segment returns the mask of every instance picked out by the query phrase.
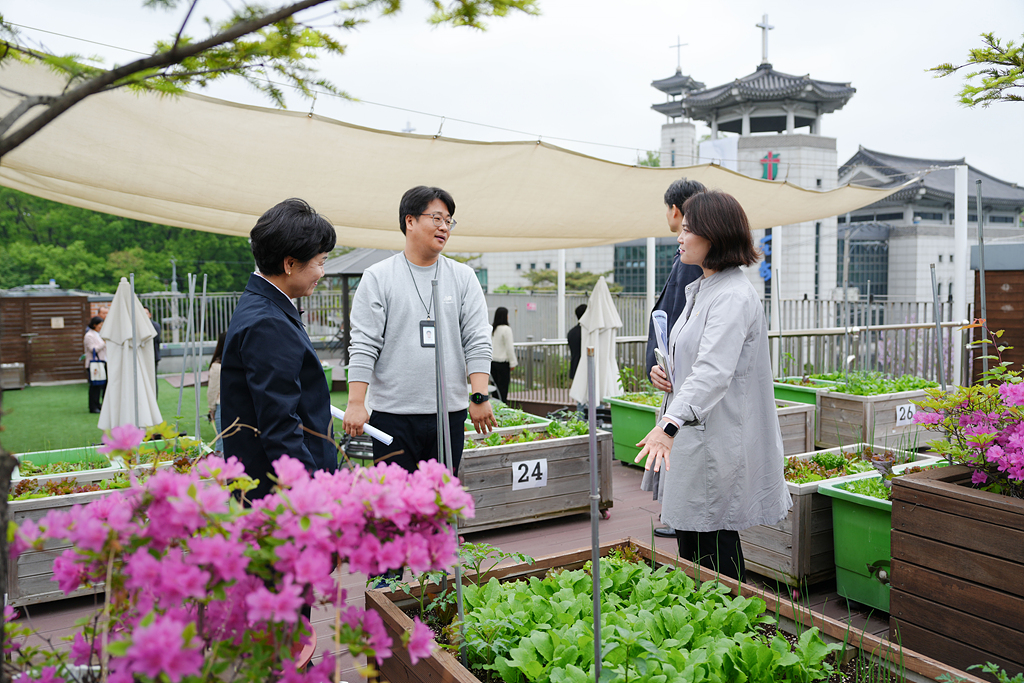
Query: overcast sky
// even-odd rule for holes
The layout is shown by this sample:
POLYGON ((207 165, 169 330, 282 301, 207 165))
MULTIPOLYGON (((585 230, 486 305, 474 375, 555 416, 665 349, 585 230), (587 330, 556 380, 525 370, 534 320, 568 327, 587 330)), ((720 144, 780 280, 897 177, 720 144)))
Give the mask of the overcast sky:
MULTIPOLYGON (((984 30, 1019 43, 1024 29, 1024 0, 861 0, 843 3, 788 0, 618 0, 539 0, 541 16, 518 15, 491 21, 487 32, 427 25, 428 2, 405 0, 406 11, 398 17, 369 16, 371 23, 339 36, 348 47, 345 57, 320 63, 323 74, 360 102, 320 96, 314 106, 317 114, 373 128, 437 134, 444 116, 444 136, 480 140, 537 139, 612 161, 634 164, 639 150, 657 150, 664 118, 649 107, 665 98, 649 82, 673 75, 677 64, 677 35, 688 46, 681 48, 682 71, 712 87, 753 72, 761 60, 761 30, 755 26, 766 12, 775 28, 769 35, 769 60, 778 71, 852 84, 858 91, 844 109, 823 117, 822 134, 837 138, 840 164, 854 154, 859 146, 888 153, 936 159, 966 158, 969 163, 1008 182, 1024 183, 1024 103, 999 103, 987 109, 961 107, 954 97, 963 80, 958 76, 935 80, 925 69, 946 61, 961 63, 984 30)), ((124 63, 173 32, 182 13, 144 9, 140 0, 0 0, 3 16, 9 22, 114 46, 96 45, 24 28, 23 36, 54 51, 103 56, 107 64, 124 63)), ((242 84, 216 86, 206 94, 253 104, 272 106, 242 84)), ((222 14, 231 0, 200 0, 199 16, 222 14)), ((311 104, 293 96, 288 107, 306 112, 311 104)), ((205 37, 205 27, 193 18, 191 34, 205 37)), ((323 7, 303 15, 312 21, 328 13, 323 7)), ((700 123, 697 136, 710 132, 700 123)))

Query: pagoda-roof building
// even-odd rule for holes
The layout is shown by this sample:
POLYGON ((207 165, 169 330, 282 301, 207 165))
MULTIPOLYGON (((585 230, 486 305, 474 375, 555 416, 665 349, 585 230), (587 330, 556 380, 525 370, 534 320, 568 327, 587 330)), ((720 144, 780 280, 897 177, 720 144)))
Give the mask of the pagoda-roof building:
POLYGON ((677 97, 695 90, 704 90, 705 84, 696 80, 690 76, 681 73, 681 68, 677 68, 675 74, 668 78, 652 81, 651 86, 665 93, 671 97, 677 97))
MULTIPOLYGON (((870 207, 876 207, 897 205, 912 200, 920 206, 951 207, 954 197, 954 166, 967 164, 965 159, 927 159, 894 155, 861 148, 839 170, 839 184, 853 183, 871 187, 884 188, 903 184, 917 175, 922 175, 917 182, 870 207)), ((982 180, 983 199, 986 210, 1024 212, 1024 189, 1017 184, 1001 180, 968 165, 969 205, 973 208, 974 200, 973 189, 977 180, 982 180)))
MULTIPOLYGON (((686 117, 710 123, 715 138, 718 131, 728 131, 745 135, 769 132, 794 132, 794 128, 811 127, 811 134, 817 134, 821 115, 833 112, 843 107, 857 91, 848 83, 832 82, 813 79, 808 75, 798 76, 776 71, 770 63, 761 63, 753 73, 722 85, 690 91, 679 99, 653 105, 653 109, 672 118, 686 117)), ((665 79, 654 83, 662 83, 673 79, 665 79)))

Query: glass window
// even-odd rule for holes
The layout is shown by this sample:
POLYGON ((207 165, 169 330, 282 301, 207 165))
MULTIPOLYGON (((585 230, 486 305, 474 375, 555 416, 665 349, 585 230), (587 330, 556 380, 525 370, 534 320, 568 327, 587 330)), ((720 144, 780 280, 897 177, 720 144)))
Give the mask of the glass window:
MULTIPOLYGON (((851 287, 858 287, 862 296, 867 295, 867 282, 871 282, 871 294, 876 296, 888 294, 888 240, 861 240, 853 239, 850 244, 849 283, 851 287)), ((837 286, 842 287, 843 283, 843 255, 845 246, 843 239, 839 239, 837 251, 837 286)))
MULTIPOLYGON (((623 285, 623 291, 627 293, 646 293, 646 246, 616 246, 614 254, 614 282, 623 285)), ((671 270, 673 258, 677 250, 677 245, 669 244, 665 245, 657 245, 655 249, 655 288, 659 290, 663 287, 671 270)))
POLYGON ((536 263, 530 263, 530 270, 536 270, 536 263))
POLYGON ((550 270, 551 268, 551 263, 549 262, 545 262, 544 268, 550 270))
POLYGON ((520 263, 516 263, 515 265, 515 269, 519 272, 522 268, 522 264, 520 263))
POLYGON ((576 262, 575 263, 575 268, 576 270, 580 270, 582 267, 582 263, 578 261, 576 262))

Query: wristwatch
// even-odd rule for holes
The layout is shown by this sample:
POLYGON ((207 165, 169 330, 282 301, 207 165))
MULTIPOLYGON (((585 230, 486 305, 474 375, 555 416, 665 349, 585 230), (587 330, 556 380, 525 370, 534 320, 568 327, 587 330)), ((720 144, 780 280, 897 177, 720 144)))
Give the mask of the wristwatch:
POLYGON ((488 394, 477 392, 470 395, 470 400, 475 404, 482 404, 490 400, 488 394))
POLYGON ((674 437, 678 431, 679 427, 673 422, 666 419, 662 419, 661 427, 668 437, 674 437))

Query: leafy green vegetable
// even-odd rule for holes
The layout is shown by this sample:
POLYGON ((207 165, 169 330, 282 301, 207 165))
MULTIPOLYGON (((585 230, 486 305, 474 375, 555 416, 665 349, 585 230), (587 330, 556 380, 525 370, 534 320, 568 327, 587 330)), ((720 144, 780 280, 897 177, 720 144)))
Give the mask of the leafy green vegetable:
POLYGON ((19 462, 19 470, 22 477, 55 474, 59 474, 105 468, 109 468, 112 464, 105 458, 100 457, 95 459, 78 462, 59 461, 46 464, 37 464, 25 456, 19 462))
POLYGON ((830 378, 834 378, 837 383, 831 390, 837 392, 865 396, 903 392, 936 387, 937 383, 923 378, 910 375, 905 375, 894 379, 886 377, 878 372, 856 372, 854 373, 832 373, 830 378))

